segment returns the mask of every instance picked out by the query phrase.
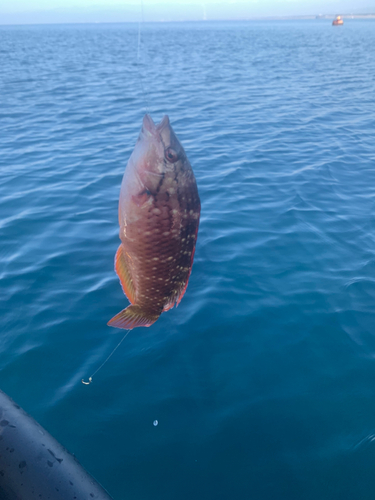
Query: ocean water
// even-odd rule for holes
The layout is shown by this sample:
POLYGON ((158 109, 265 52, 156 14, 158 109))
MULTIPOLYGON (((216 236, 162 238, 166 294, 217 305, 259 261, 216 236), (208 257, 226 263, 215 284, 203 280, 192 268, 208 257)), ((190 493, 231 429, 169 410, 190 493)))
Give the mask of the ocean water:
POLYGON ((345 20, 344 27, 332 27, 329 21, 143 24, 138 46, 138 25, 0 26, 0 386, 72 452, 115 499, 159 500, 374 499, 375 481, 375 21, 345 20), (105 325, 109 319, 128 304, 112 266, 118 240, 117 206, 121 179, 146 110, 158 121, 166 112, 193 165, 203 206, 194 265, 187 292, 179 307, 164 314, 153 327, 133 330, 88 387, 80 383, 94 373, 125 333, 105 325))

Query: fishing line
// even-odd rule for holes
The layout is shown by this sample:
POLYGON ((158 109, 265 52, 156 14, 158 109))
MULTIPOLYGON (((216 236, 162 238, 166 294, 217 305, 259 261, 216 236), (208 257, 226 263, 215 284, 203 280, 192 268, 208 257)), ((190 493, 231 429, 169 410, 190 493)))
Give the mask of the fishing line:
POLYGON ((145 103, 146 113, 149 113, 149 103, 147 91, 146 91, 142 75, 141 64, 142 63, 141 58, 141 27, 144 23, 144 17, 143 0, 141 0, 141 20, 139 21, 138 28, 138 35, 137 58, 137 66, 141 89, 143 97, 145 103))
POLYGON ((127 330, 123 337, 117 345, 112 351, 102 364, 95 370, 93 374, 89 377, 88 382, 84 381, 84 379, 81 380, 82 384, 86 385, 90 385, 92 383, 92 379, 95 374, 102 368, 111 357, 114 353, 120 346, 127 336, 129 334, 130 330, 127 330))
MULTIPOLYGON (((141 19, 138 25, 138 33, 137 56, 137 67, 140 84, 143 97, 145 103, 146 113, 149 113, 148 96, 144 84, 142 75, 141 60, 141 27, 144 23, 144 19, 143 0, 140 1, 141 7, 141 19)), ((127 330, 123 337, 117 345, 112 351, 109 355, 104 361, 94 372, 88 379, 88 382, 83 379, 81 380, 82 384, 87 385, 91 385, 93 377, 107 362, 109 360, 125 339, 129 333, 130 330, 127 330)))

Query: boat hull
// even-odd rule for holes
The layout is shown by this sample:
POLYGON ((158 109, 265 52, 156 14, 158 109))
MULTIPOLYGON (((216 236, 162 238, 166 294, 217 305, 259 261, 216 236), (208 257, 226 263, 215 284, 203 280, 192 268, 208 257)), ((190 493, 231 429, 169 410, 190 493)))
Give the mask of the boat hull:
POLYGON ((41 500, 45 499, 56 500, 112 500, 107 493, 88 473, 71 454, 31 417, 26 413, 9 397, 4 392, 0 391, 0 499, 5 500, 41 500))

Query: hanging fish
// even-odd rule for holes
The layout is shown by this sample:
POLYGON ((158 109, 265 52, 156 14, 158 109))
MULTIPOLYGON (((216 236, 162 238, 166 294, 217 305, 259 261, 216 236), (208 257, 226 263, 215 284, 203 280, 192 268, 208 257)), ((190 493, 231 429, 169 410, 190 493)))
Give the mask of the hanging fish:
POLYGON ((115 270, 119 277, 124 292, 131 304, 111 319, 107 325, 119 328, 130 329, 141 326, 151 326, 162 313, 179 304, 186 290, 192 267, 200 216, 200 202, 195 177, 187 157, 166 116, 157 126, 147 113, 143 120, 143 125, 135 147, 126 167, 121 187, 119 205, 120 245, 115 256, 115 270))

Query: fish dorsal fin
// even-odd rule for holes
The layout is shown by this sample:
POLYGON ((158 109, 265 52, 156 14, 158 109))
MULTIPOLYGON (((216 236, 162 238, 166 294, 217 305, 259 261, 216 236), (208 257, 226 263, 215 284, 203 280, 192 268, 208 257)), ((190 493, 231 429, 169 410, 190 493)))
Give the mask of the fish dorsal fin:
POLYGON ((130 273, 123 253, 123 248, 121 243, 116 253, 115 260, 115 270, 119 278, 124 292, 131 304, 135 304, 135 291, 132 278, 130 273))

